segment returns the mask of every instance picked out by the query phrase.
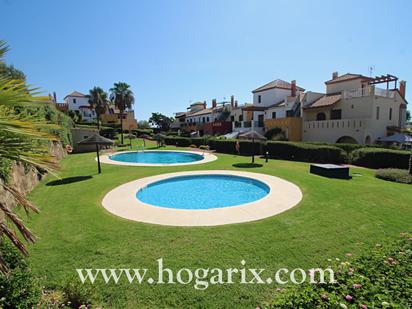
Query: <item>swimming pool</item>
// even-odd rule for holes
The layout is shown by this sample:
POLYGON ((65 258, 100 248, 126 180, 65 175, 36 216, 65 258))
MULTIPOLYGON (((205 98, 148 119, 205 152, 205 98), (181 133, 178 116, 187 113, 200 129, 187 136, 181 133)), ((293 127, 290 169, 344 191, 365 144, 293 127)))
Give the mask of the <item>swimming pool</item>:
POLYGON ((132 151, 120 152, 110 155, 101 156, 101 162, 110 164, 138 166, 160 166, 181 165, 198 164, 212 161, 218 158, 212 154, 195 151, 179 151, 150 150, 146 151, 132 151))
POLYGON ((295 206, 302 198, 302 193, 296 185, 280 178, 264 174, 230 170, 199 170, 193 171, 166 173, 137 179, 119 186, 107 193, 102 201, 103 207, 109 212, 120 217, 135 221, 156 224, 174 226, 213 226, 253 221, 263 219, 278 214, 295 206), (161 190, 172 184, 181 187, 180 191, 161 190), (161 201, 166 202, 166 207, 162 206, 161 201), (145 201, 139 200, 140 194, 145 201), (159 198, 159 200, 148 200, 152 198, 159 198), (159 196, 154 192, 159 189, 159 196), (149 193, 147 197, 142 195, 149 193), (149 202, 160 205, 149 204, 149 202))
POLYGON ((145 187, 139 190, 136 194, 137 199, 148 204, 161 207, 179 209, 205 209, 220 208, 245 204, 256 201, 264 197, 269 193, 270 189, 265 183, 251 178, 231 175, 195 175, 193 176, 186 176, 174 177, 152 183, 145 187))

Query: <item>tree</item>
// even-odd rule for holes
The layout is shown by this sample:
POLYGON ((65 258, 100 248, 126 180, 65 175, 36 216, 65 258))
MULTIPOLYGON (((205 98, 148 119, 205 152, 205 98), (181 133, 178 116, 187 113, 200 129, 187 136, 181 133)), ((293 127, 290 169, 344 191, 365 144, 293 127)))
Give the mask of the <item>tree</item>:
POLYGON ((87 95, 89 104, 94 110, 96 114, 97 118, 97 125, 99 132, 100 130, 100 116, 106 112, 108 107, 108 103, 107 94, 102 88, 98 87, 94 87, 94 88, 89 90, 89 95, 87 95))
MULTIPOLYGON (((14 79, 3 71, 0 75, 0 161, 17 161, 29 166, 52 172, 57 169, 57 163, 54 158, 49 155, 48 150, 50 141, 57 139, 46 130, 52 128, 58 128, 47 123, 45 119, 35 115, 24 116, 24 113, 17 113, 17 109, 33 108, 50 104, 49 97, 41 97, 36 95, 36 89, 33 89, 26 85, 25 81, 21 79, 14 79)), ((33 242, 37 239, 32 232, 28 229, 14 211, 4 204, 0 202, 0 235, 5 236, 24 254, 28 254, 26 246, 10 225, 13 224, 19 231, 24 239, 29 242, 33 242)), ((37 208, 24 197, 22 193, 9 186, 5 180, 0 185, 11 197, 27 211, 31 211, 38 212, 37 208)), ((0 41, 0 65, 4 64, 3 60, 4 56, 8 49, 4 41, 0 41)), ((7 271, 6 265, 2 259, 0 253, 0 271, 7 271)))
POLYGON ((6 77, 10 79, 26 81, 26 77, 25 75, 22 71, 17 69, 12 65, 8 65, 4 63, 0 63, 0 75, 6 77))
POLYGON ((411 113, 408 109, 406 112, 406 120, 407 122, 411 121, 411 113))
POLYGON ((141 129, 149 129, 150 127, 150 123, 148 121, 144 120, 140 120, 138 123, 138 128, 141 129))
POLYGON ((149 123, 153 124, 155 126, 163 131, 166 131, 170 129, 170 127, 171 123, 175 120, 171 117, 168 117, 160 113, 152 113, 152 115, 149 119, 149 123))
POLYGON ((114 83, 114 87, 110 89, 111 94, 110 95, 110 99, 119 111, 120 120, 121 124, 121 144, 125 143, 124 142, 123 133, 123 116, 125 109, 129 109, 133 106, 134 102, 134 95, 130 88, 129 84, 122 82, 117 82, 119 83, 114 83))

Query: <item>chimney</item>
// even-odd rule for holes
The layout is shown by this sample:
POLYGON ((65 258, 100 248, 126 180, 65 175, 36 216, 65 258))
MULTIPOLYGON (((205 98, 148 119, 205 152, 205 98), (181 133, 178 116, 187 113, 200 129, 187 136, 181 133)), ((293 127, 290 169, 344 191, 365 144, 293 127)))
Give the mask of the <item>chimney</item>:
POLYGON ((291 96, 294 97, 296 96, 296 80, 292 80, 291 83, 291 96))
POLYGON ((232 94, 231 98, 230 103, 231 101, 231 106, 233 109, 234 105, 234 97, 232 94))
POLYGON ((57 103, 57 97, 56 92, 53 92, 53 95, 54 103, 57 103))
POLYGON ((337 73, 336 71, 332 73, 332 80, 336 79, 337 77, 338 79, 338 71, 337 73))
POLYGON ((238 107, 238 102, 239 101, 235 100, 234 105, 236 107, 238 107))
POLYGON ((212 108, 216 108, 217 104, 216 99, 213 99, 212 102, 212 108))
POLYGON ((203 104, 204 109, 206 109, 207 105, 206 101, 204 101, 203 104))
POLYGON ((406 81, 402 80, 401 82, 400 80, 399 87, 399 92, 403 99, 404 98, 405 100, 406 90, 406 81))

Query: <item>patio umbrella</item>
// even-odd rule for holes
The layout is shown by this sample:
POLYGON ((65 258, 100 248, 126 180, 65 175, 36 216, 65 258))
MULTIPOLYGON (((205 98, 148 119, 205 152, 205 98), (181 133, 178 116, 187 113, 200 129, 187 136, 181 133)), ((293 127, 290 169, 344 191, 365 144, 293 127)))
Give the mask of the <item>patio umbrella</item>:
POLYGON ((266 140, 266 137, 257 132, 253 130, 247 132, 239 134, 239 136, 237 136, 241 139, 251 139, 253 144, 252 157, 252 163, 254 163, 254 152, 255 146, 254 148, 255 140, 266 140))
POLYGON ((390 136, 382 137, 378 139, 378 141, 385 142, 394 142, 402 144, 403 143, 412 143, 412 136, 405 134, 397 133, 390 136))
POLYGON ((98 165, 98 172, 100 175, 101 171, 100 161, 99 154, 99 145, 113 145, 114 143, 113 141, 102 136, 96 133, 96 134, 93 135, 79 142, 78 141, 78 145, 94 145, 96 146, 96 150, 98 165))

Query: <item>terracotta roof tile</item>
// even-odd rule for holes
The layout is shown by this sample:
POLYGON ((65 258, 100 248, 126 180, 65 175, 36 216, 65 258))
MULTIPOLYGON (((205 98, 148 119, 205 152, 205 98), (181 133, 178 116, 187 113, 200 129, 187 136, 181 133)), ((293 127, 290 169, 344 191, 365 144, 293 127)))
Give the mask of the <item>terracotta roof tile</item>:
POLYGON ((309 109, 316 108, 331 106, 337 103, 341 98, 342 97, 341 94, 336 94, 334 95, 327 95, 323 96, 317 100, 313 102, 310 106, 305 107, 305 109, 309 109))
POLYGON ((325 84, 329 84, 346 81, 348 80, 357 79, 359 78, 367 80, 371 80, 372 78, 358 74, 347 73, 345 74, 340 76, 334 79, 329 80, 325 82, 325 84))
POLYGON ((70 97, 68 96, 75 97, 86 97, 85 95, 77 91, 73 91, 73 92, 65 96, 65 98, 70 97))
MULTIPOLYGON (((285 81, 280 79, 277 79, 260 87, 252 91, 253 93, 262 91, 274 88, 285 89, 291 89, 291 83, 285 81)), ((296 89, 300 91, 304 91, 304 89, 298 86, 296 86, 296 89)))

